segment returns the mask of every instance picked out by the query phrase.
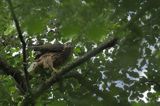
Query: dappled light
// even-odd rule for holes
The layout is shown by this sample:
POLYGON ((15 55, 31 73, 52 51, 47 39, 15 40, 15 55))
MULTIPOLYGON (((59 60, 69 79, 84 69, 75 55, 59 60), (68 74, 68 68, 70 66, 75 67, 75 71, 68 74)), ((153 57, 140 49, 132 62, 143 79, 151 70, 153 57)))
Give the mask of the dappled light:
POLYGON ((0 81, 0 105, 5 106, 13 105, 18 106, 85 106, 116 106, 120 105, 125 106, 158 106, 160 102, 160 94, 159 96, 160 86, 159 78, 160 76, 160 27, 160 0, 134 0, 130 1, 124 0, 1 0, 0 3, 0 81), (64 50, 67 44, 71 44, 73 49, 70 55, 65 54, 64 50), (50 43, 51 47, 41 47, 50 43), (40 46, 39 50, 35 50, 35 48, 40 46), (35 72, 34 74, 29 71, 30 69, 35 72), (35 69, 35 63, 39 63, 35 69), (48 58, 46 54, 50 54, 48 58), (65 58, 60 56, 68 56, 65 58), (60 46, 55 46, 59 44, 60 46))

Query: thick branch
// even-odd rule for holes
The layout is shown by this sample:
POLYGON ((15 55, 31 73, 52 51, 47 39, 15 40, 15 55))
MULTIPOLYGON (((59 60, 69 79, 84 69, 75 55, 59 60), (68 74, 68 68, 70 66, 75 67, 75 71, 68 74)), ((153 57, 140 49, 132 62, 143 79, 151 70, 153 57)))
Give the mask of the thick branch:
POLYGON ((18 71, 14 68, 7 64, 4 59, 0 58, 0 68, 4 73, 13 77, 17 84, 19 89, 23 95, 26 91, 26 86, 24 81, 24 77, 22 76, 20 71, 18 71))
POLYGON ((105 49, 112 47, 117 43, 117 39, 114 38, 112 39, 108 42, 108 41, 103 43, 96 48, 97 49, 92 50, 85 54, 81 57, 70 63, 60 69, 59 73, 55 74, 57 75, 53 74, 48 80, 44 81, 46 82, 42 84, 38 87, 37 88, 34 92, 35 92, 34 95, 36 97, 40 96, 42 93, 43 92, 51 87, 52 85, 53 84, 59 80, 63 75, 70 71, 74 68, 80 65, 88 60, 92 57, 99 53, 105 49))
POLYGON ((24 38, 23 38, 21 29, 17 18, 14 12, 14 10, 11 0, 7 0, 7 2, 8 2, 11 13, 12 16, 15 23, 16 28, 18 33, 19 38, 22 44, 22 48, 23 52, 22 50, 23 54, 23 64, 25 76, 27 88, 28 91, 29 85, 29 81, 27 69, 27 61, 26 57, 27 59, 26 52, 26 44, 24 38))

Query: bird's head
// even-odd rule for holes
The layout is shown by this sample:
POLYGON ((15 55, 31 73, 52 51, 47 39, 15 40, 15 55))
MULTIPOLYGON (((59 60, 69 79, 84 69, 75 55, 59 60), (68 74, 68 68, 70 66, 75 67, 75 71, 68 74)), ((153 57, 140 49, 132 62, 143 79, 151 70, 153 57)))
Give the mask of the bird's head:
POLYGON ((73 47, 71 43, 72 42, 67 42, 69 43, 64 44, 64 53, 67 58, 69 56, 69 54, 70 56, 73 51, 73 47))

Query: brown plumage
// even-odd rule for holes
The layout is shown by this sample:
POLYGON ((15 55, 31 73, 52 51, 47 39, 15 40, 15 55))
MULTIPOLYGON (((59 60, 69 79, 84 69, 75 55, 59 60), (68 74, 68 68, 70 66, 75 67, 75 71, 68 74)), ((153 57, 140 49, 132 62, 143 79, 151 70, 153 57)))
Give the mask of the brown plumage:
POLYGON ((67 43, 69 44, 46 44, 38 46, 32 47, 32 49, 36 51, 40 51, 40 54, 37 55, 35 60, 28 69, 29 73, 30 71, 34 71, 37 67, 41 67, 45 69, 50 69, 56 72, 57 72, 56 68, 62 65, 67 59, 71 54, 72 52, 72 48, 71 44, 67 43))

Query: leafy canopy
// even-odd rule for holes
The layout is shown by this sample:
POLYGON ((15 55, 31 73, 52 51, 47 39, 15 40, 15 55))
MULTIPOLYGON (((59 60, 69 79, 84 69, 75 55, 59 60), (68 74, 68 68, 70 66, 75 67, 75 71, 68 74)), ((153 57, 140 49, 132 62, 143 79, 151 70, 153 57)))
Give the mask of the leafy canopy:
MULTIPOLYGON (((59 106, 74 105, 78 106, 85 105, 103 106, 107 105, 114 106, 113 98, 125 106, 142 106, 142 104, 148 106, 157 106, 159 98, 160 85, 159 81, 160 57, 160 36, 159 38, 160 30, 160 0, 91 0, 12 0, 14 10, 20 24, 27 46, 40 44, 43 42, 49 42, 58 41, 62 42, 71 41, 75 47, 73 56, 71 60, 77 58, 92 49, 96 48, 98 44, 111 36, 117 37, 120 40, 116 47, 106 50, 94 57, 84 64, 73 70, 78 71, 85 79, 90 81, 89 83, 83 79, 70 78, 62 80, 61 82, 55 84, 50 90, 45 92, 37 101, 37 106, 44 105, 53 106, 51 105, 59 106)), ((6 0, 0 0, 0 57, 4 57, 10 65, 22 71, 23 68, 22 63, 22 51, 21 44, 18 38, 17 32, 12 19, 6 0)), ((6 76, 0 68, 0 105, 16 104, 14 105, 21 104, 22 100, 22 94, 21 96, 16 88, 13 78, 6 76)), ((28 59, 29 65, 34 59, 33 53, 31 50, 27 49, 28 59)), ((37 86, 41 80, 38 76, 31 80, 31 86, 37 86)))

